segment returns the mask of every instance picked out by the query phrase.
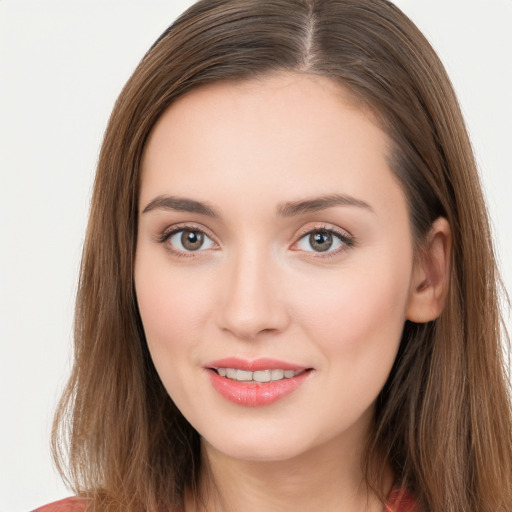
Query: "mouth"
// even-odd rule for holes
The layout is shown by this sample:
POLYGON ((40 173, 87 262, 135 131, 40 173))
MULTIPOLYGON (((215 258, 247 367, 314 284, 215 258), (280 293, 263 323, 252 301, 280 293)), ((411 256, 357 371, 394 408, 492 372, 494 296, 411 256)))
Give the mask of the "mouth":
POLYGON ((228 400, 238 405, 253 407, 267 405, 275 402, 297 390, 307 379, 309 375, 313 373, 314 369, 285 362, 267 359, 261 359, 253 361, 248 361, 236 358, 230 358, 209 363, 204 367, 208 372, 212 386, 218 393, 228 400))

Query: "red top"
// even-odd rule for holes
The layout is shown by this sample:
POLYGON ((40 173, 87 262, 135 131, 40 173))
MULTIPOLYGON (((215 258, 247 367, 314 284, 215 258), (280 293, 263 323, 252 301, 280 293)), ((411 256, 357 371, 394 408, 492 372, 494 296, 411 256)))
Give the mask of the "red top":
POLYGON ((84 512, 86 504, 86 500, 81 498, 75 497, 70 497, 65 499, 51 503, 42 507, 36 509, 31 512, 84 512))
POLYGON ((388 500, 385 506, 385 512, 420 512, 417 504, 412 494, 403 489, 397 488, 393 488, 388 497, 388 500))
MULTIPOLYGON (((396 488, 391 491, 388 500, 385 506, 384 512, 420 512, 414 499, 411 494, 397 488, 396 488)), ((85 512, 86 500, 75 497, 71 497, 66 499, 55 502, 39 508, 32 512, 85 512)))

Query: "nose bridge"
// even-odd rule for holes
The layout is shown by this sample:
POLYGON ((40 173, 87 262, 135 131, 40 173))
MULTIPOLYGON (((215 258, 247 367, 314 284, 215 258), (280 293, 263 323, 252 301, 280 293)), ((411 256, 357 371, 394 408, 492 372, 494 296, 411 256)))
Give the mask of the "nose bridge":
POLYGON ((281 331, 286 327, 288 320, 286 305, 279 287, 281 281, 278 267, 272 259, 270 252, 263 246, 252 243, 247 243, 236 251, 227 259, 225 271, 226 280, 220 314, 220 328, 230 331, 239 338, 251 339, 264 332, 268 333, 281 331))

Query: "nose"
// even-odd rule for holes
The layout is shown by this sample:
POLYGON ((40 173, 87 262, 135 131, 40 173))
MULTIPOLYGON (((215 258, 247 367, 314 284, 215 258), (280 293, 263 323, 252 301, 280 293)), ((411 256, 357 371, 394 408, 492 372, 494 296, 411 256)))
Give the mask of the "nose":
POLYGON ((249 254, 241 254, 226 266, 219 305, 219 325, 222 330, 230 332, 239 339, 250 340, 262 335, 282 332, 287 328, 290 318, 282 286, 283 281, 278 266, 268 258, 254 250, 249 254))

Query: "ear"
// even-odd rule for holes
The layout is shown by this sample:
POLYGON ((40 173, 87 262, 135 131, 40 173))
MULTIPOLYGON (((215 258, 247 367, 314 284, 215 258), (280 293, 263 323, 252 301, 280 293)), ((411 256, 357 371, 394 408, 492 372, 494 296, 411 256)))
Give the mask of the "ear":
POLYGON ((406 310, 406 319, 416 323, 423 323, 431 321, 439 317, 444 307, 449 285, 450 269, 450 260, 452 241, 450 225, 445 218, 440 217, 433 224, 422 246, 418 251, 412 275, 410 292, 406 310))

